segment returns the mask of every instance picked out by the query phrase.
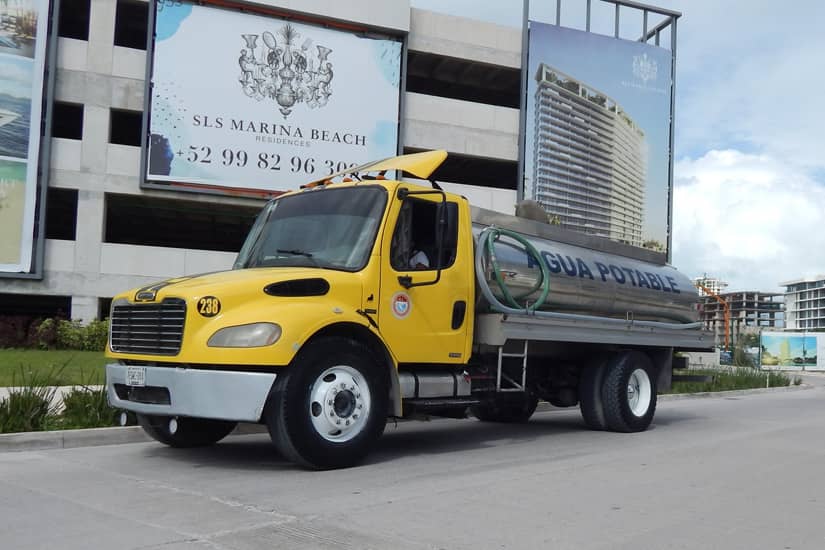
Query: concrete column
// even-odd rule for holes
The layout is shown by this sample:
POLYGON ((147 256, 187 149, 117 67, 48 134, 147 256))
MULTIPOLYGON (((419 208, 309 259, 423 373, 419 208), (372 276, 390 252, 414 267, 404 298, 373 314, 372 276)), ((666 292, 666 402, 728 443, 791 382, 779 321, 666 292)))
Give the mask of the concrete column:
POLYGON ((85 325, 98 318, 98 298, 89 296, 73 296, 71 302, 71 316, 73 320, 78 320, 85 325))
POLYGON ((111 74, 114 44, 115 17, 117 4, 116 0, 91 0, 90 11, 88 48, 87 53, 87 67, 88 71, 105 74, 111 74))
POLYGON ((75 248, 74 268, 75 272, 85 278, 90 277, 97 278, 100 271, 101 248, 103 239, 104 223, 104 192, 97 191, 81 190, 78 194, 78 209, 75 248))
POLYGON ((81 150, 80 172, 90 172, 102 174, 106 172, 109 135, 110 115, 110 110, 106 107, 97 106, 86 104, 84 110, 84 129, 81 150))

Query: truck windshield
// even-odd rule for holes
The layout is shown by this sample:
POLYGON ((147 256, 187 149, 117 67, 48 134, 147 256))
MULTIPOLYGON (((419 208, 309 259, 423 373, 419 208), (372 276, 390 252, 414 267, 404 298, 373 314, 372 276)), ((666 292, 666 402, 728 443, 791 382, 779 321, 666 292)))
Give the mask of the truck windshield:
POLYGON ((234 269, 289 266, 316 267, 351 271, 358 271, 365 266, 373 245, 386 202, 386 191, 380 186, 366 186, 305 192, 274 200, 265 207, 253 226, 235 262, 234 269))

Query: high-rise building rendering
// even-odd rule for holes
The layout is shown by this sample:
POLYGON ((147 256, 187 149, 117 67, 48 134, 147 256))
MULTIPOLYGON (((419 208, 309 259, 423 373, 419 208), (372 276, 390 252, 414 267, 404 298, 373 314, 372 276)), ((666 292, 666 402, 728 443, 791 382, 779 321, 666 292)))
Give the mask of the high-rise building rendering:
POLYGON ((563 226, 579 231, 642 247, 642 228, 648 157, 645 134, 614 100, 603 93, 543 63, 536 74, 533 188, 532 198, 563 226))
POLYGON ((786 326, 787 330, 812 330, 825 331, 825 274, 814 277, 806 278, 780 283, 785 287, 786 326))

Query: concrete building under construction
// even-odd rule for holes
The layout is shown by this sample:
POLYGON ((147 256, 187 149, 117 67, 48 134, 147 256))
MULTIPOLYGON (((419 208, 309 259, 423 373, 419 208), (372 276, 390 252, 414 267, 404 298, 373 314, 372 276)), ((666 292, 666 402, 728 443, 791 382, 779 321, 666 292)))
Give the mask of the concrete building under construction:
MULTIPOLYGON (((730 312, 729 342, 732 346, 743 334, 756 333, 761 329, 775 329, 784 327, 784 304, 781 293, 774 293, 755 291, 736 291, 716 295, 727 304, 730 312)), ((701 307, 701 319, 707 329, 714 332, 717 344, 723 345, 725 330, 725 317, 723 304, 712 296, 703 293, 701 307)))

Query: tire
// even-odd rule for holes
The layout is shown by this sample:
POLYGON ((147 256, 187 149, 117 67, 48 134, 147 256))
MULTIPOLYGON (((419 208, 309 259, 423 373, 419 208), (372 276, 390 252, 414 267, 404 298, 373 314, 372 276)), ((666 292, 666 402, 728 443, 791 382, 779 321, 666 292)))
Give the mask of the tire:
POLYGON ((469 411, 480 420, 486 422, 513 423, 527 423, 535 411, 538 403, 538 397, 528 396, 520 402, 493 401, 472 406, 469 411))
POLYGON ((172 417, 151 415, 144 415, 138 414, 137 419, 139 424, 148 435, 157 441, 166 445, 177 448, 188 448, 212 445, 224 438, 236 427, 237 422, 225 421, 199 418, 183 417, 176 418, 177 428, 173 434, 168 425, 172 417))
POLYGON ((617 432, 638 432, 646 430, 652 421, 657 404, 656 381, 656 372, 650 359, 645 353, 638 351, 627 351, 618 354, 608 363, 602 386, 602 400, 605 419, 610 430, 617 432))
POLYGON ((608 426, 606 421, 602 402, 602 385, 604 377, 606 362, 606 358, 598 357, 589 362, 584 368, 579 383, 579 398, 580 412, 587 427, 592 430, 606 430, 608 426))
POLYGON ((358 463, 367 455, 383 432, 386 424, 389 399, 389 382, 387 372, 377 363, 368 349, 353 340, 340 337, 328 337, 312 343, 301 352, 285 373, 277 378, 265 412, 266 421, 273 443, 285 458, 305 467, 315 469, 329 469, 349 467, 358 463))

